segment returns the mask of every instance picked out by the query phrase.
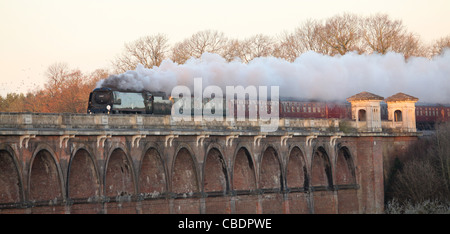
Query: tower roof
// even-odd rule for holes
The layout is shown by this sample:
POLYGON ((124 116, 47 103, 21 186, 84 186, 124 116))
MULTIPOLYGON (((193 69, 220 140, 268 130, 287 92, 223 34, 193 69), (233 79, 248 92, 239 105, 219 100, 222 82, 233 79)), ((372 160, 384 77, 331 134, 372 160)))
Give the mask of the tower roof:
POLYGON ((351 102, 352 101, 357 101, 374 100, 380 100, 380 101, 384 99, 383 97, 379 96, 369 92, 364 91, 364 92, 359 93, 348 98, 347 97, 347 101, 351 102))
POLYGON ((415 97, 406 94, 399 92, 401 93, 398 93, 385 99, 384 101, 387 102, 395 102, 410 101, 417 102, 419 99, 415 97))

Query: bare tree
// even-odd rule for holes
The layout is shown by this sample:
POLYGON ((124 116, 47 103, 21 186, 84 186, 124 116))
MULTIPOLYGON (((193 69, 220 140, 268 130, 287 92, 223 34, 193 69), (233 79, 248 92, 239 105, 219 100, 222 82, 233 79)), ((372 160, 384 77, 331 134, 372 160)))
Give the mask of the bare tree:
POLYGON ((378 14, 365 18, 361 23, 362 32, 362 36, 366 44, 369 48, 369 52, 377 52, 381 54, 387 53, 393 46, 396 41, 400 39, 403 34, 405 34, 405 28, 401 20, 391 20, 387 14, 378 14))
POLYGON ((346 13, 348 14, 338 15, 330 18, 326 20, 325 24, 317 27, 315 32, 322 42, 318 44, 324 44, 329 47, 330 51, 330 55, 334 55, 338 54, 343 55, 350 51, 360 51, 360 42, 361 36, 359 26, 358 28, 359 17, 355 15, 346 13))
POLYGON ((263 57, 272 56, 274 51, 275 43, 273 39, 269 36, 267 36, 262 34, 258 34, 256 35, 251 37, 243 41, 242 46, 242 57, 243 61, 248 63, 249 62, 255 58, 259 57, 263 57))
POLYGON ((427 57, 427 49, 423 44, 421 41, 419 36, 412 33, 405 33, 401 35, 400 34, 397 40, 392 43, 392 51, 394 51, 398 53, 402 53, 406 59, 413 56, 417 57, 421 56, 423 57, 427 57))
POLYGON ((55 93, 61 90, 63 84, 67 78, 70 72, 67 63, 61 62, 56 62, 48 67, 45 73, 45 75, 48 79, 46 85, 45 83, 45 88, 50 92, 50 96, 53 97, 57 94, 55 93))
POLYGON ((443 53, 444 49, 446 48, 450 49, 450 35, 448 35, 448 36, 440 38, 441 39, 436 40, 433 44, 431 48, 431 56, 435 56, 440 54, 443 53))
POLYGON ((384 54, 391 51, 403 54, 406 59, 412 56, 427 56, 427 50, 420 39, 420 37, 407 31, 401 20, 391 20, 387 14, 378 14, 366 18, 362 23, 362 34, 365 42, 368 48, 368 52, 378 52, 376 53, 384 54))
POLYGON ((283 33, 280 38, 277 46, 274 52, 275 56, 285 59, 292 62, 303 53, 309 51, 313 51, 319 53, 325 54, 329 54, 330 48, 319 38, 319 31, 322 26, 320 21, 314 20, 309 19, 295 29, 293 33, 283 33))
POLYGON ((237 58, 241 60, 242 61, 243 56, 244 58, 242 46, 243 48, 243 42, 237 39, 230 39, 232 40, 228 40, 224 50, 223 57, 229 62, 234 60, 237 58))
POLYGON ((88 85, 93 89, 95 88, 97 83, 101 80, 108 78, 111 73, 112 72, 107 69, 106 69, 101 68, 97 69, 86 76, 86 84, 88 85))
POLYGON ((178 43, 173 47, 172 52, 172 60, 178 63, 183 63, 191 57, 198 58, 204 53, 207 52, 220 54, 222 55, 224 53, 228 39, 221 32, 209 30, 204 30, 206 31, 201 31, 194 34, 189 38, 184 40, 183 42, 178 43))
POLYGON ((152 68, 154 66, 159 66, 162 61, 167 58, 167 53, 169 48, 167 35, 162 34, 158 34, 153 36, 146 36, 139 39, 130 43, 125 44, 125 48, 122 54, 115 58, 113 62, 113 66, 116 72, 120 73, 128 70, 135 69, 137 64, 141 64, 148 68, 152 68))
POLYGON ((261 34, 258 34, 243 40, 234 39, 228 41, 227 45, 223 53, 223 57, 228 61, 231 61, 238 57, 242 62, 247 63, 254 59, 254 58, 261 57, 273 56, 275 49, 275 41, 272 37, 261 34))
POLYGON ((294 36, 294 33, 284 32, 278 36, 278 41, 274 49, 274 56, 280 58, 282 58, 288 61, 292 62, 299 56, 304 52, 299 44, 299 40, 294 36))
POLYGON ((184 63, 192 56, 191 53, 185 44, 185 42, 178 42, 172 47, 171 52, 171 60, 177 63, 182 64, 184 63))

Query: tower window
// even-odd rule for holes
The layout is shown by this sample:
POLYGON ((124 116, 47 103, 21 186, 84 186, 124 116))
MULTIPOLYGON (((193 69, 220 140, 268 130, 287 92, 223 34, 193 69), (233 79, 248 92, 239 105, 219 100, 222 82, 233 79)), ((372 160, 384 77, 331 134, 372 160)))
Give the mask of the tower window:
POLYGON ((400 110, 396 110, 394 113, 394 121, 397 122, 401 122, 402 120, 402 112, 400 110))
POLYGON ((358 121, 366 121, 366 111, 364 109, 360 109, 358 112, 358 121))

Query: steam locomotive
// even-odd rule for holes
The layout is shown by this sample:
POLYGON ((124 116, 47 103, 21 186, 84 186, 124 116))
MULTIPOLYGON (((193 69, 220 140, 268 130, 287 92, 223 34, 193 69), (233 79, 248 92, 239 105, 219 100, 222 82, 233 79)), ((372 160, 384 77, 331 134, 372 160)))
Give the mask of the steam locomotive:
POLYGON ((115 90, 108 88, 97 88, 90 92, 87 112, 88 114, 95 113, 120 114, 154 114, 169 115, 171 112, 172 101, 168 100, 164 92, 154 92, 144 91, 140 92, 122 91, 115 90))
MULTIPOLYGON (((256 109, 258 119, 260 111, 267 111, 268 114, 274 109, 279 111, 279 117, 284 118, 326 118, 347 119, 351 119, 351 105, 347 102, 330 102, 303 100, 292 98, 282 98, 272 106, 270 101, 261 103, 263 102, 252 100, 231 100, 228 102, 224 99, 222 103, 212 103, 210 98, 202 98, 202 106, 197 106, 194 102, 194 98, 191 98, 191 114, 195 114, 197 107, 203 111, 199 113, 214 113, 220 110, 224 116, 228 116, 233 109, 234 117, 248 117, 253 105, 256 109)), ((148 91, 136 92, 115 90, 108 88, 96 88, 90 93, 87 114, 97 113, 118 114, 139 114, 170 115, 172 112, 173 104, 178 101, 176 98, 169 97, 163 92, 152 92, 148 91)), ((417 128, 420 130, 432 129, 436 122, 450 121, 450 105, 442 105, 426 104, 416 103, 416 118, 417 128)), ((388 120, 386 103, 381 102, 381 120, 388 120)))

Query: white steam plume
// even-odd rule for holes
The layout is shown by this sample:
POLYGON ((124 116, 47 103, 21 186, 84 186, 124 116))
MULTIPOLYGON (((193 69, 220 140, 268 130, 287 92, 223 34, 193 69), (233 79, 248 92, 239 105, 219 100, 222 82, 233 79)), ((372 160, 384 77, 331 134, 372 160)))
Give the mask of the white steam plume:
POLYGON ((96 87, 108 87, 127 90, 140 91, 144 89, 152 91, 165 91, 169 96, 172 88, 178 85, 185 85, 193 90, 193 79, 199 77, 203 78, 203 88, 213 84, 220 87, 225 91, 227 85, 235 86, 240 85, 246 87, 250 85, 259 86, 279 86, 280 96, 330 101, 334 100, 343 101, 348 97, 363 91, 367 91, 385 97, 401 92, 417 97, 423 102, 450 104, 450 49, 443 54, 435 57, 431 60, 419 57, 412 57, 405 61, 403 55, 396 53, 361 55, 354 53, 333 57, 311 52, 304 53, 293 62, 289 62, 283 59, 268 57, 257 58, 246 64, 239 61, 226 62, 224 58, 216 54, 204 53, 200 59, 191 58, 184 64, 178 64, 168 60, 163 61, 159 67, 148 69, 139 64, 136 69, 117 75, 112 75, 106 79, 99 82, 96 87))

